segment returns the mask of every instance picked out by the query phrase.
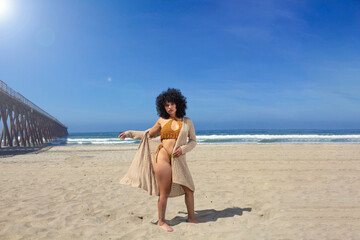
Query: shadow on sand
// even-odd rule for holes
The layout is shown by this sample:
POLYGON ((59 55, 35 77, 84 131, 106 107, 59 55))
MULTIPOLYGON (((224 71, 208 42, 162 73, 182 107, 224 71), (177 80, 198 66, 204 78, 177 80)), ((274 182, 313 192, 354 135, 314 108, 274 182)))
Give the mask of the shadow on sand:
POLYGON ((47 151, 53 147, 51 146, 42 146, 38 147, 9 147, 1 148, 0 151, 0 158, 11 157, 22 154, 27 154, 31 153, 36 154, 46 151, 47 151))
MULTIPOLYGON (((214 222, 218 220, 216 219, 222 218, 235 217, 233 216, 237 215, 241 216, 242 215, 244 211, 251 212, 252 208, 244 208, 234 207, 232 208, 227 208, 223 210, 218 211, 214 209, 210 209, 202 210, 195 211, 195 214, 196 218, 201 222, 199 223, 214 222)), ((186 221, 187 219, 187 212, 181 212, 180 210, 179 214, 183 214, 186 216, 177 216, 170 220, 166 220, 169 226, 174 226, 186 221)), ((157 220, 156 222, 153 222, 153 224, 157 224, 157 220)))

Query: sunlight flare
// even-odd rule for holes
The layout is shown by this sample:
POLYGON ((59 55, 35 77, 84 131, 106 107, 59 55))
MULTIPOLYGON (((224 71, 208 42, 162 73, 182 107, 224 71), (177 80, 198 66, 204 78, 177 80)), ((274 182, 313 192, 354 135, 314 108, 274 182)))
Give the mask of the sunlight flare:
POLYGON ((8 0, 0 0, 0 19, 2 19, 8 17, 10 14, 10 5, 8 0))

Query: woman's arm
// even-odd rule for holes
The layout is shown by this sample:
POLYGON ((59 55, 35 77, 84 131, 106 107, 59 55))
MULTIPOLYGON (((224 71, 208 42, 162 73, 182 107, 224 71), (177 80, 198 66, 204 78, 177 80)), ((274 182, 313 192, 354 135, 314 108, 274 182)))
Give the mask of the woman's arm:
POLYGON ((127 137, 134 139, 140 139, 145 135, 143 134, 147 131, 139 131, 130 130, 123 132, 119 134, 118 139, 119 137, 122 141, 123 140, 127 137))
POLYGON ((180 146, 181 150, 182 150, 182 154, 184 154, 190 151, 195 147, 197 143, 196 140, 196 136, 193 123, 189 117, 187 122, 189 127, 188 136, 189 140, 187 144, 182 146, 180 146))
POLYGON ((129 130, 125 132, 127 138, 128 137, 134 139, 140 139, 138 140, 142 139, 146 131, 141 131, 129 130))
POLYGON ((149 136, 152 137, 158 133, 161 129, 160 119, 162 118, 159 118, 152 128, 149 130, 149 136))
POLYGON ((151 137, 155 135, 161 130, 161 126, 159 122, 160 118, 158 120, 153 127, 144 131, 139 131, 129 130, 120 134, 118 137, 122 139, 122 140, 126 138, 124 137, 128 137, 134 139, 142 139, 145 133, 145 132, 149 131, 149 136, 151 137))

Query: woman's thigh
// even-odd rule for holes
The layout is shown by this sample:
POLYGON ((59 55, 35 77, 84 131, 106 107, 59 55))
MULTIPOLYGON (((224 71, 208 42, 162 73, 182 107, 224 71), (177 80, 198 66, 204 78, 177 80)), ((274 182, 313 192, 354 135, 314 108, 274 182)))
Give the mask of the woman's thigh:
POLYGON ((156 164, 154 161, 153 165, 155 173, 155 177, 157 181, 160 191, 160 193, 168 193, 171 189, 172 180, 172 176, 171 161, 165 149, 162 147, 159 151, 157 160, 156 164))

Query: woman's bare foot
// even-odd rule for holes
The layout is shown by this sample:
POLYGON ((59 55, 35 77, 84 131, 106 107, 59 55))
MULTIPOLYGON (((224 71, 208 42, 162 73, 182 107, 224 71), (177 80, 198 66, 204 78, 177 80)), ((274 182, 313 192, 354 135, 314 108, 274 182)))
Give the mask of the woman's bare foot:
POLYGON ((158 222, 158 226, 163 229, 167 231, 168 232, 172 232, 173 230, 174 229, 170 227, 167 223, 163 222, 162 223, 158 222))
POLYGON ((187 222, 192 223, 200 223, 200 221, 195 218, 191 219, 189 218, 188 217, 187 222))

